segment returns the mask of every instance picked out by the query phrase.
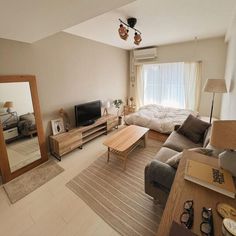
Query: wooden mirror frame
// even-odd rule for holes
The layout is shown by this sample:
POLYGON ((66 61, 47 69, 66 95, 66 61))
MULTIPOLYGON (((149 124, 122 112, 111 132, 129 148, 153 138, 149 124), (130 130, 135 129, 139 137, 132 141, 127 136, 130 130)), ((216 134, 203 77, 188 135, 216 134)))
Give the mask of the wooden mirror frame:
POLYGON ((9 166, 8 156, 7 152, 6 145, 3 133, 3 128, 1 122, 0 123, 0 166, 3 183, 5 183, 30 170, 44 162, 48 160, 48 158, 46 148, 45 137, 42 122, 39 102, 37 89, 36 80, 35 76, 29 75, 23 75, 21 76, 0 76, 0 84, 3 83, 29 82, 29 84, 31 95, 34 112, 37 132, 40 151, 41 153, 41 158, 17 170, 13 172, 11 172, 10 165, 9 166))

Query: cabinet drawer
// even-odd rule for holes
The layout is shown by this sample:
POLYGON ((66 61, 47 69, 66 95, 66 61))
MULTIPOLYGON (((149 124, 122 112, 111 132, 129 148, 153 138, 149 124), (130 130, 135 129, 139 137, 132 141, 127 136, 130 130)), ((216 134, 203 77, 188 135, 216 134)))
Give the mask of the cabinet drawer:
POLYGON ((18 135, 18 131, 17 127, 16 127, 3 131, 4 139, 6 140, 17 137, 18 135))
POLYGON ((64 143, 60 143, 59 146, 59 153, 57 154, 61 155, 65 154, 81 146, 82 144, 82 140, 79 140, 73 143, 71 143, 68 145, 64 143))

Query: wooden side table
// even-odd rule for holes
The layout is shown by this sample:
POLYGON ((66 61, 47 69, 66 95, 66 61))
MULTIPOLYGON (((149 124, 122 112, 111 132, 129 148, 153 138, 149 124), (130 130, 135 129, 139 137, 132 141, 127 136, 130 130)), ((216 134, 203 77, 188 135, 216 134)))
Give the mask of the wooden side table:
POLYGON ((136 106, 135 105, 131 106, 129 105, 125 105, 124 108, 124 116, 135 112, 136 110, 136 106))
POLYGON ((200 154, 192 151, 185 150, 182 157, 177 170, 176 174, 166 206, 159 226, 157 236, 168 236, 169 234, 170 228, 173 220, 180 223, 180 216, 183 211, 183 205, 186 200, 194 200, 194 220, 193 227, 191 231, 197 234, 197 235, 201 235, 200 229, 200 225, 202 221, 201 210, 202 212, 202 207, 212 208, 213 212, 214 232, 216 236, 222 236, 221 226, 222 228, 222 219, 216 211, 216 204, 220 202, 229 204, 236 208, 236 200, 201 186, 189 181, 184 180, 184 172, 186 164, 186 160, 190 159, 202 162, 213 166, 218 167, 218 159, 200 154))

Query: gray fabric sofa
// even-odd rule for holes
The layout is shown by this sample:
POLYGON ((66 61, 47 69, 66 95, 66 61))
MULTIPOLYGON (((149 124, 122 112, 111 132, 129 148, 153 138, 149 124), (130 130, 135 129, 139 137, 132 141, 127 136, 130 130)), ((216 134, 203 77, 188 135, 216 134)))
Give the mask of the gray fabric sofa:
POLYGON ((181 155, 182 150, 187 149, 206 148, 209 142, 211 130, 211 126, 207 129, 201 142, 197 143, 192 142, 191 140, 184 136, 180 134, 176 131, 179 127, 175 127, 175 129, 168 138, 156 155, 153 161, 145 167, 145 193, 146 193, 154 198, 154 200, 157 200, 165 204, 173 182, 176 172, 176 168, 174 168, 168 164, 165 162, 175 155, 179 153, 181 155))

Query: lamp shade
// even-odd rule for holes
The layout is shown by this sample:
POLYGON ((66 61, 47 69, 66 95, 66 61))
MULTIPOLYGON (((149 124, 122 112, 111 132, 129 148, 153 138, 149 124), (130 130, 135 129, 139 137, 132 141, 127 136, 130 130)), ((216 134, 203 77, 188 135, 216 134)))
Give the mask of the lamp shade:
POLYGON ((219 121, 214 121, 212 127, 212 131, 211 135, 210 144, 215 147, 221 149, 232 149, 232 150, 236 149, 236 120, 217 120, 219 121))
POLYGON ((227 92, 226 84, 224 79, 208 79, 206 82, 206 83, 204 87, 204 92, 210 92, 219 93, 223 93, 227 92))
POLYGON ((13 102, 11 101, 6 101, 3 107, 6 108, 12 108, 13 106, 13 102))

